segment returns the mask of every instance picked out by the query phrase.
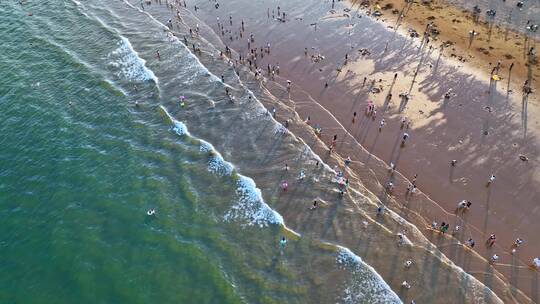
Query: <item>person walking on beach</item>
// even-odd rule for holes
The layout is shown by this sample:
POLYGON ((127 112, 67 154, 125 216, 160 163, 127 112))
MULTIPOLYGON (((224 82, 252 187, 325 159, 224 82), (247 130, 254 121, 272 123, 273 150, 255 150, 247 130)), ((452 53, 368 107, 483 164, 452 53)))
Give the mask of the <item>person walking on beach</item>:
POLYGON ((492 265, 496 262, 498 261, 499 257, 497 254, 493 254, 493 255, 490 260, 490 264, 492 265))
POLYGON ((511 247, 511 249, 510 253, 512 254, 516 253, 517 250, 519 246, 523 244, 523 239, 519 238, 517 238, 511 247))
POLYGON ((465 211, 468 207, 470 203, 469 201, 463 200, 459 202, 457 206, 457 211, 465 211))
POLYGON ((523 242, 523 239, 519 238, 517 238, 512 246, 512 248, 516 248, 523 244, 524 240, 523 242))
POLYGON ((486 245, 491 248, 495 243, 496 239, 496 238, 495 234, 491 234, 487 240, 486 241, 486 245))
POLYGON ((495 176, 494 174, 490 174, 492 175, 490 176, 486 185, 486 187, 488 187, 494 182, 496 177, 495 176))
POLYGON ((445 105, 449 102, 451 97, 452 97, 452 89, 449 89, 444 95, 444 103, 445 105))
POLYGON ((409 137, 409 134, 405 132, 403 135, 401 143, 401 147, 404 147, 406 142, 409 137))
POLYGON ((379 132, 381 132, 383 127, 384 127, 385 123, 385 119, 383 119, 385 118, 381 119, 379 126, 379 132))

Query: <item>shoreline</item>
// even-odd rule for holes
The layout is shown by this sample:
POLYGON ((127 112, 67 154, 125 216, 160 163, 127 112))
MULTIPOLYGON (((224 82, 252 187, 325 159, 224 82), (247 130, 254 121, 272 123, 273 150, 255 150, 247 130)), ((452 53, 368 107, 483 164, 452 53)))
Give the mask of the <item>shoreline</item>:
MULTIPOLYGON (((384 177, 387 171, 387 167, 383 162, 381 165, 380 163, 380 168, 376 169, 370 166, 370 167, 362 169, 361 167, 356 169, 357 172, 362 172, 362 170, 369 172, 368 176, 373 176, 372 172, 376 170, 378 170, 375 175, 379 177, 382 176, 384 177)), ((289 99, 289 103, 292 99, 296 104, 291 104, 292 107, 296 112, 297 110, 296 106, 301 102, 301 98, 296 98, 294 97, 289 99)), ((283 98, 283 87, 279 87, 276 91, 274 95, 278 97, 278 99, 281 95, 283 98)), ((300 117, 296 117, 296 118, 292 120, 305 128, 305 125, 300 117)), ((375 180, 375 185, 372 185, 373 189, 377 189, 380 190, 381 186, 384 182, 380 183, 376 182, 377 180, 376 178, 375 180)), ((399 210, 401 205, 396 203, 389 200, 389 202, 392 207, 396 206, 394 207, 398 208, 393 210, 399 210)), ((322 149, 318 154, 322 156, 323 154, 324 156, 324 147, 320 147, 318 148, 322 149)), ((368 161, 372 156, 369 152, 367 157, 368 161)), ((317 119, 314 114, 312 117, 313 121, 316 121, 317 119)), ((272 103, 268 103, 268 105, 279 105, 279 102, 278 104, 272 103)), ((331 127, 327 127, 329 128, 324 127, 324 131, 325 130, 331 129, 331 127)), ((421 225, 416 226, 420 229, 421 229, 421 225)), ((339 118, 335 118, 337 123, 338 119, 339 118)), ((314 103, 318 105, 318 103, 314 101, 314 103)), ((330 135, 329 133, 328 135, 324 135, 325 137, 330 135)), ((344 157, 346 154, 342 152, 344 157)), ((355 173, 351 173, 352 176, 355 173)), ((374 193, 377 191, 371 191, 374 193)), ((444 212, 444 209, 440 210, 444 212)), ((363 181, 366 180, 364 177, 363 181)), ((300 133, 302 132, 298 131, 296 131, 300 133)), ((341 137, 343 135, 340 135, 340 139, 341 137)), ((367 180, 371 182, 368 178, 367 180)), ((374 266, 377 270, 378 268, 374 266)), ((312 136, 313 134, 309 135, 312 136)), ((381 179, 378 180, 382 180, 382 177, 381 179)), ((443 207, 438 206, 441 208, 443 207)), ((294 88, 293 91, 295 91, 294 88)), ((340 126, 343 127, 343 125, 340 126)), ((339 146, 338 149, 339 151, 339 146)), ((380 199, 380 194, 379 197, 380 199)))

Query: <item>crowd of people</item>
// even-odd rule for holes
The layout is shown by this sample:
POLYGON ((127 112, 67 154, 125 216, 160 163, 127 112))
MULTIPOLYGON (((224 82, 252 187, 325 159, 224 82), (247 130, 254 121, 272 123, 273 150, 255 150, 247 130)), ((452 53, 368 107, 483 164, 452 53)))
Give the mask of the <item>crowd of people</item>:
MULTIPOLYGON (((281 68, 278 61, 274 64, 266 63, 266 73, 264 73, 261 64, 263 57, 272 55, 272 45, 268 42, 260 42, 253 33, 246 33, 247 24, 245 20, 234 20, 230 14, 224 21, 217 17, 216 21, 217 29, 216 33, 220 34, 225 45, 225 49, 219 52, 219 58, 227 61, 237 74, 241 65, 247 67, 254 77, 260 81, 266 80, 265 76, 273 82, 279 77, 281 68), (246 50, 233 50, 227 45, 227 41, 235 41, 234 40, 245 39, 246 50), (237 25, 236 32, 232 29, 237 25)), ((433 221, 428 228, 442 235, 449 234, 457 240, 461 239, 461 234, 465 231, 464 227, 456 224, 452 228, 450 223, 433 221)), ((349 180, 345 175, 345 170, 336 169, 335 179, 340 197, 344 196, 349 186, 349 180)), ((288 14, 280 7, 267 8, 267 17, 281 22, 288 22, 288 14)), ((401 148, 405 147, 410 137, 410 129, 411 121, 403 117, 400 124, 401 134, 401 148)), ((378 113, 376 105, 371 101, 367 101, 365 107, 364 114, 368 120, 376 121, 378 113)), ((459 216, 467 213, 471 209, 473 204, 467 200, 462 200, 457 203, 455 214, 459 216)), ((180 6, 187 8, 186 1, 173 0, 165 2, 176 10, 176 19, 181 20, 179 9, 180 6)), ((407 184, 405 196, 414 195, 417 191, 417 174, 407 184)), ((314 63, 325 60, 324 56, 317 52, 311 54, 306 46, 304 56, 308 57, 314 63)), ((508 246, 508 253, 513 255, 525 242, 522 238, 517 238, 514 243, 508 246)), ((318 125, 312 126, 311 117, 307 116, 305 123, 313 128, 314 133, 322 139, 323 129, 318 125)), ((339 135, 335 134, 332 139, 327 145, 329 154, 334 153, 339 135)), ((497 239, 495 234, 490 234, 484 245, 489 249, 494 248, 497 239)), ((394 195, 396 185, 394 178, 386 183, 385 188, 388 194, 394 195)), ((500 259, 500 253, 492 253, 486 260, 492 265, 496 265, 500 259)), ((470 237, 461 244, 466 248, 474 249, 476 242, 470 237)), ((429 33, 432 29, 428 23, 421 44, 429 44, 429 33)), ((189 30, 189 37, 192 39, 199 35, 199 24, 189 30)), ((486 187, 493 187, 496 179, 495 174, 491 174, 486 181, 486 187)), ((531 260, 530 266, 535 269, 540 269, 540 258, 536 257, 531 260)), ((378 131, 383 132, 387 122, 382 116, 378 121, 378 131)), ((283 192, 288 191, 290 185, 287 180, 281 180, 280 187, 283 192)), ((284 89, 290 95, 293 88, 292 81, 286 80, 284 89)), ((530 81, 526 81, 523 87, 524 95, 532 92, 530 81)), ((444 96, 444 103, 449 102, 454 93, 450 89, 444 96)), ((380 216, 384 213, 385 205, 377 205, 376 215, 380 216)), ((298 173, 297 180, 302 181, 307 177, 304 169, 298 173)), ((190 44, 194 52, 200 54, 200 46, 195 42, 190 44)), ((313 210, 319 209, 319 202, 315 199, 308 209, 313 210)), ((367 92, 374 92, 376 80, 372 80, 367 92)), ((280 246, 283 251, 287 241, 283 236, 280 240, 280 246)), ((470 34, 469 47, 477 33, 473 29, 470 34)), ((500 61, 491 73, 492 77, 497 74, 500 67, 500 61)), ((358 119, 357 111, 352 113, 352 124, 356 123, 358 119)), ((352 161, 348 156, 343 163, 343 167, 348 167, 352 161)), ((277 120, 277 110, 274 106, 271 111, 271 115, 277 120)), ((396 169, 392 162, 389 167, 391 177, 396 169)), ((406 93, 401 93, 400 98, 408 100, 410 96, 406 93)), ((450 160, 450 167, 457 166, 458 160, 450 160)), ((226 85, 226 95, 233 101, 231 93, 226 85)), ((186 46, 189 46, 188 37, 184 35, 183 40, 186 46)), ((413 262, 408 259, 405 264, 406 268, 410 267, 413 262)), ((405 288, 410 288, 410 284, 406 281, 401 285, 405 288)), ((534 46, 528 52, 528 56, 534 55, 534 46)), ((161 60, 161 54, 156 50, 156 59, 161 60)), ((149 210, 147 215, 154 215, 156 210, 149 210)), ((168 26, 173 27, 172 19, 168 19, 168 26)), ((366 85, 368 78, 364 77, 362 87, 366 85)), ((216 10, 221 6, 214 0, 216 10)), ((347 53, 344 65, 350 60, 347 53)), ((220 80, 225 84, 226 80, 223 75, 220 80)), ((285 163, 285 171, 289 171, 289 166, 285 163)), ((289 121, 286 121, 285 127, 289 127, 289 121)), ((328 88, 328 81, 323 85, 328 88)), ((194 6, 195 12, 200 8, 194 6)), ((394 82, 397 77, 397 72, 394 76, 394 82)), ((390 92, 388 98, 392 97, 390 92)))

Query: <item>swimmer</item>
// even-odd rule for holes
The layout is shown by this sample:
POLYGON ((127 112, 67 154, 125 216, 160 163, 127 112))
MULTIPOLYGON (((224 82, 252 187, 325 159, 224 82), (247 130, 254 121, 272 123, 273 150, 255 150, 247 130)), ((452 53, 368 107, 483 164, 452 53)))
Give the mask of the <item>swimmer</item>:
POLYGON ((147 211, 147 215, 150 216, 154 216, 156 214, 156 210, 154 209, 150 209, 147 211))
POLYGON ((179 97, 180 101, 180 105, 182 108, 185 107, 185 95, 184 97, 183 95, 179 97))
POLYGON ((315 210, 317 208, 318 204, 317 200, 314 200, 312 206, 311 205, 310 210, 315 210))
POLYGON ((306 175, 305 176, 305 171, 302 169, 299 174, 298 179, 299 180, 304 180, 304 179, 306 175))

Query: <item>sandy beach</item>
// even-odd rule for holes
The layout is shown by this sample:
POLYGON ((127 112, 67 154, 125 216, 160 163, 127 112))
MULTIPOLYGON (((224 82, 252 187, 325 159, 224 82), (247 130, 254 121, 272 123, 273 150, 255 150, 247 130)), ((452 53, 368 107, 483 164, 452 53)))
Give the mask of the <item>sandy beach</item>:
MULTIPOLYGON (((522 34, 492 28, 489 45, 485 40, 489 26, 480 24, 473 26, 479 34, 468 48, 468 32, 474 22, 469 12, 439 3, 427 5, 412 3, 395 34, 397 18, 389 11, 375 19, 356 3, 318 2, 319 9, 310 10, 293 3, 281 3, 280 10, 287 13, 286 19, 277 18, 278 8, 242 3, 220 3, 219 9, 214 9, 214 2, 200 1, 196 12, 190 3, 188 16, 196 16, 212 27, 212 31, 203 27, 200 34, 215 45, 230 47, 236 54, 228 56, 237 62, 238 54, 243 55, 241 75, 255 89, 274 98, 261 98, 270 113, 275 112, 275 119, 288 126, 292 133, 302 139, 331 166, 342 169, 345 158, 350 157, 352 163, 346 169, 353 184, 365 190, 363 194, 381 202, 411 223, 447 257, 492 290, 506 303, 538 302, 538 273, 529 269, 528 264, 540 251, 540 245, 536 240, 540 178, 537 168, 540 146, 538 139, 539 125, 535 114, 539 112, 534 85, 538 67, 534 55, 522 55, 537 42, 529 38, 525 47, 522 34), (257 64, 266 80, 261 83, 248 70, 249 47, 258 49, 257 64), (422 40, 422 32, 428 19, 438 23, 439 34, 429 44, 422 40), (449 222, 451 232, 458 225, 460 230, 445 235, 427 228, 433 223, 449 222), (465 212, 456 212, 457 203, 462 200, 472 201, 471 209, 465 212), (377 106, 377 117, 364 115, 369 100, 377 106), (518 236, 526 242, 511 255, 511 246, 518 236), (527 78, 533 89, 533 94, 522 94, 522 85, 527 78), (497 240, 493 248, 483 245, 490 234, 496 234, 497 240), (418 190, 410 196, 406 187, 414 180, 418 190), (277 75, 268 74, 266 65, 279 66, 277 75), (476 241, 473 252, 464 244, 469 237, 476 241), (421 36, 414 39, 407 34, 410 26, 421 36), (494 253, 501 258, 492 266, 487 262, 494 253), (405 145, 399 145, 404 132, 411 134, 405 145), (314 125, 323 129, 319 140, 313 132, 314 125), (486 186, 490 174, 496 175, 496 181, 486 186), (391 174, 388 167, 393 163, 398 171, 391 174), (240 30, 239 20, 245 21, 246 30, 240 30), (450 41, 445 48, 440 48, 441 41, 450 41), (506 75, 513 61, 512 77, 506 75), (388 181, 393 183, 392 192, 387 189, 388 181), (288 93, 286 80, 293 82, 288 93), (408 127, 401 127, 404 118, 408 127)), ((362 230, 359 221, 333 210, 333 234, 321 233, 322 238, 356 249, 354 235, 362 230)), ((395 290, 400 290, 401 279, 391 280, 397 270, 387 262, 395 259, 396 250, 369 252, 369 243, 361 245, 363 256, 395 290)), ((294 230, 317 232, 317 225, 306 222, 305 207, 278 204, 277 208, 294 230)), ((421 273, 427 271, 435 277, 446 267, 426 260, 413 276, 429 282, 430 276, 421 273)), ((400 295, 407 299, 431 299, 446 292, 432 285, 432 292, 408 291, 400 295)), ((311 220, 326 222, 325 215, 310 216, 311 220)), ((212 59, 201 56, 201 60, 219 60, 219 54, 212 54, 212 59)), ((456 303, 453 297, 436 303, 456 303)), ((456 289, 462 283, 454 282, 448 285, 456 289)), ((460 302, 475 302, 465 296, 460 302)), ((387 2, 370 5, 386 6, 387 2)))
POLYGON ((0 57, 1 142, 0 157, 0 211, 2 215, 0 303, 219 303, 452 304, 539 303, 540 246, 538 239, 540 208, 540 140, 537 49, 540 0, 424 0, 400 2, 396 0, 143 0, 41 1, 19 0, 0 3, 2 38, 0 57))

